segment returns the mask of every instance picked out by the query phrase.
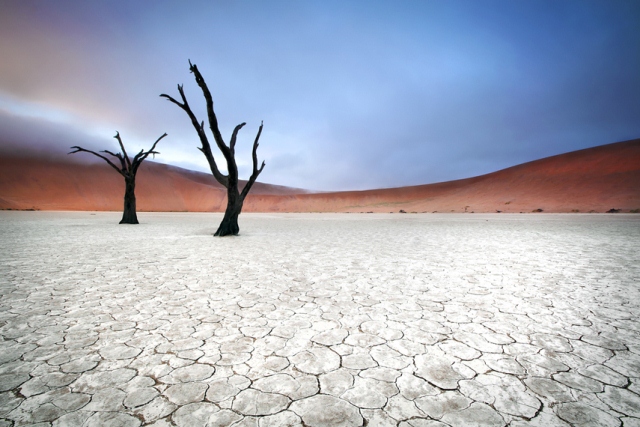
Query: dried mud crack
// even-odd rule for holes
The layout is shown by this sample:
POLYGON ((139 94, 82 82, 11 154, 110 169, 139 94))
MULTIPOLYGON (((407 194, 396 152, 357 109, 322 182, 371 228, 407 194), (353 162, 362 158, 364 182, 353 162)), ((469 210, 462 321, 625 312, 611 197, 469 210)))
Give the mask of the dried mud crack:
POLYGON ((0 426, 259 426, 392 426, 396 427, 529 426, 640 426, 640 218, 633 216, 542 215, 524 218, 513 215, 418 215, 242 214, 243 234, 237 238, 213 239, 205 228, 218 222, 216 214, 140 214, 144 224, 134 230, 112 225, 117 213, 11 212, 0 212, 0 422, 0 426))

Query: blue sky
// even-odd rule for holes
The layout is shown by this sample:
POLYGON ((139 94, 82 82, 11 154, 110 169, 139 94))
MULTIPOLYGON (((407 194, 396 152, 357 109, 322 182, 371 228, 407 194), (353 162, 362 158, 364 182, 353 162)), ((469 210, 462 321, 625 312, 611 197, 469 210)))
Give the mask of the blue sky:
POLYGON ((163 92, 177 97, 176 85, 183 82, 191 105, 204 121, 204 100, 188 69, 189 58, 199 67, 211 89, 223 135, 227 140, 236 124, 247 121, 236 146, 241 178, 250 175, 250 147, 261 120, 265 123, 258 155, 268 163, 260 178, 265 182, 318 190, 362 189, 421 184, 475 176, 558 153, 640 137, 640 2, 635 0, 471 1, 156 1, 52 1, 2 0, 0 4, 0 154, 19 151, 65 153, 72 144, 99 149, 116 149, 115 130, 120 132, 130 152, 149 147, 164 131, 170 135, 160 143, 158 161, 208 172, 204 156, 197 150, 198 140, 185 113, 159 96, 163 92))

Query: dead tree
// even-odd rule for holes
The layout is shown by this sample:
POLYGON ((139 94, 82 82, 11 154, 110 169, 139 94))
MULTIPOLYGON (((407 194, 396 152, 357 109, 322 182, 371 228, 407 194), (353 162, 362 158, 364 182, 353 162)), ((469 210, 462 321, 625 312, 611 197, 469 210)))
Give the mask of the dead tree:
POLYGON ((258 169, 257 149, 263 126, 262 122, 254 141, 252 154, 253 162, 253 168, 251 176, 241 192, 238 189, 238 170, 235 158, 235 147, 237 135, 240 129, 246 125, 244 122, 236 126, 232 133, 229 145, 225 143, 220 132, 217 119, 215 114, 212 96, 197 66, 189 61, 191 71, 195 76, 195 80, 202 91, 206 102, 209 125, 218 148, 222 153, 226 161, 228 174, 224 175, 219 169, 212 153, 210 144, 204 128, 204 121, 199 122, 188 103, 182 85, 178 85, 178 91, 181 97, 182 103, 165 93, 160 95, 178 106, 186 112, 199 137, 202 146, 197 148, 205 155, 213 175, 217 181, 227 189, 227 205, 222 222, 214 235, 216 236, 237 235, 239 231, 238 220, 246 197, 265 165, 265 161, 258 169))
POLYGON ((90 153, 104 160, 119 173, 125 178, 125 190, 123 215, 120 224, 138 224, 136 209, 135 184, 135 180, 138 169, 141 163, 151 154, 160 154, 154 150, 159 141, 168 135, 166 133, 157 139, 149 151, 142 150, 131 160, 128 155, 118 132, 114 136, 118 141, 123 153, 114 153, 108 150, 101 151, 118 159, 121 166, 117 166, 108 158, 96 152, 77 146, 70 147, 75 150, 67 154, 82 152, 90 153))

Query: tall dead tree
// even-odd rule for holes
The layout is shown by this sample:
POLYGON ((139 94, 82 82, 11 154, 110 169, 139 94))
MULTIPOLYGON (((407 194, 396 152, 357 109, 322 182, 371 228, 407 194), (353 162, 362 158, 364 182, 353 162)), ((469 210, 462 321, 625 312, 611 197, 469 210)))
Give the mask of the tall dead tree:
POLYGON ((146 151, 142 150, 131 160, 126 151, 118 131, 114 137, 118 140, 122 153, 114 153, 108 150, 101 151, 118 159, 120 163, 120 167, 116 166, 110 159, 96 152, 77 146, 70 147, 75 150, 67 154, 82 152, 90 153, 104 160, 119 173, 124 177, 125 183, 125 190, 123 215, 120 224, 138 224, 136 209, 135 184, 135 180, 138 169, 141 163, 151 154, 160 154, 154 150, 159 141, 168 135, 165 133, 155 141, 150 150, 146 151))
POLYGON ((214 110, 214 105, 212 96, 197 66, 189 61, 190 71, 195 75, 195 79, 203 93, 206 103, 209 125, 216 144, 226 160, 228 174, 224 175, 219 169, 212 153, 210 144, 204 128, 204 121, 199 122, 188 103, 182 85, 178 85, 178 91, 181 97, 182 103, 167 94, 160 95, 178 106, 186 112, 199 137, 202 146, 197 148, 204 153, 213 175, 217 181, 227 189, 227 205, 222 222, 214 235, 216 236, 237 235, 239 231, 238 220, 246 197, 265 165, 265 161, 258 169, 257 149, 263 126, 262 122, 254 141, 252 154, 253 162, 253 168, 251 176, 241 192, 238 189, 238 170, 235 158, 235 147, 237 135, 240 129, 246 125, 244 122, 236 126, 232 133, 228 147, 222 137, 214 110))

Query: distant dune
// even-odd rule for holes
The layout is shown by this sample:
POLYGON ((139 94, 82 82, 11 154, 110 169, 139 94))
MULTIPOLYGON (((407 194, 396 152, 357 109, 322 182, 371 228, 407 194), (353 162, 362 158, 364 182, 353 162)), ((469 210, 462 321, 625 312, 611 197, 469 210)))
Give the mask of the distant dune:
MULTIPOLYGON (((625 212, 640 209, 640 138, 567 153, 526 163, 492 173, 472 178, 440 183, 389 189, 324 193, 311 193, 304 190, 266 184, 256 183, 245 203, 244 212, 400 212, 530 212, 540 209, 544 212, 605 212, 613 208, 625 212)), ((0 158, 0 209, 73 210, 95 210, 122 211, 124 185, 122 177, 105 164, 27 157, 9 157, 5 155, 0 158)), ((143 163, 138 174, 136 191, 138 211, 223 211, 226 203, 225 191, 210 175, 150 161, 143 163)))

